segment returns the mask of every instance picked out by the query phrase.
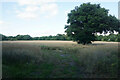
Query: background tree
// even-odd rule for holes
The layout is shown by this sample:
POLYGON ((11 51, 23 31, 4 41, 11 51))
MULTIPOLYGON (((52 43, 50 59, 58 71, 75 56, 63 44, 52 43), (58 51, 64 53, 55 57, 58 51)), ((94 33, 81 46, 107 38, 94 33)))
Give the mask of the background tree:
POLYGON ((33 38, 29 35, 18 35, 14 38, 16 38, 16 40, 31 40, 33 38))
POLYGON ((1 34, 0 35, 0 41, 5 40, 7 40, 7 37, 5 35, 1 34))
POLYGON ((111 33, 115 32, 113 31, 120 32, 120 28, 119 24, 120 24, 118 20, 115 16, 109 15, 108 14, 108 10, 104 8, 102 8, 101 9, 100 4, 93 4, 87 3, 84 3, 78 7, 77 5, 73 11, 72 9, 70 13, 68 13, 68 19, 67 21, 68 25, 65 25, 65 29, 66 29, 65 31, 69 37, 70 36, 74 41, 77 41, 77 43, 87 44, 92 42, 90 41, 95 41, 96 39, 95 34, 99 32, 99 33, 103 33, 103 31, 105 35, 108 31, 111 33))

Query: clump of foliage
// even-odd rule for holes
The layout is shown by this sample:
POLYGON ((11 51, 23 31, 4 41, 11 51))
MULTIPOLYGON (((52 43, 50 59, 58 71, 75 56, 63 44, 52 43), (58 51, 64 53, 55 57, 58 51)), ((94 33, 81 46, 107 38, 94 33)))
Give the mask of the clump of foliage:
POLYGON ((116 42, 120 42, 120 34, 111 34, 107 36, 100 35, 99 37, 97 34, 96 39, 98 41, 111 41, 116 42))
POLYGON ((96 39, 95 34, 98 33, 103 33, 103 31, 105 35, 108 31, 111 33, 115 32, 113 31, 120 32, 120 25, 119 25, 120 23, 118 19, 114 16, 110 15, 108 15, 108 11, 110 11, 104 8, 101 8, 100 4, 93 4, 87 3, 83 3, 83 4, 78 7, 79 6, 74 7, 76 8, 70 11, 72 12, 68 13, 68 18, 67 23, 69 24, 65 26, 66 31, 65 29, 65 31, 67 34, 69 36, 75 41, 78 43, 87 44, 92 42, 90 41, 95 41, 95 37, 96 39))

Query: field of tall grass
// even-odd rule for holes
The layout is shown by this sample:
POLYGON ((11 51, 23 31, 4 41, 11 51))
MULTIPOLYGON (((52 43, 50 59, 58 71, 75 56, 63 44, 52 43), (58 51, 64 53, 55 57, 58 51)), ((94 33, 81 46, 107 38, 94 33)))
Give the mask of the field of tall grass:
POLYGON ((116 42, 93 42, 93 44, 86 45, 78 44, 74 42, 70 41, 3 41, 2 44, 2 57, 3 61, 2 66, 3 78, 28 78, 115 78, 117 77, 118 65, 118 43, 116 42))

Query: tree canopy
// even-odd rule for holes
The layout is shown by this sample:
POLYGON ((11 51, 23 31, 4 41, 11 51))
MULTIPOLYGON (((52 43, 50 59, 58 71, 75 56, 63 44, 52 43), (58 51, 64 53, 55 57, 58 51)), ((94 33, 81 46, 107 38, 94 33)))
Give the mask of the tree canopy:
POLYGON ((82 3, 84 4, 82 4, 78 7, 79 6, 74 7, 76 8, 70 11, 72 12, 68 13, 68 17, 67 24, 69 25, 65 25, 65 29, 66 29, 65 31, 69 37, 70 36, 74 41, 77 41, 77 43, 87 44, 92 42, 90 41, 95 41, 95 34, 98 33, 103 33, 103 31, 105 35, 108 31, 111 33, 113 33, 115 31, 119 33, 120 31, 120 21, 114 16, 108 14, 108 11, 110 10, 101 7, 100 4, 82 3))

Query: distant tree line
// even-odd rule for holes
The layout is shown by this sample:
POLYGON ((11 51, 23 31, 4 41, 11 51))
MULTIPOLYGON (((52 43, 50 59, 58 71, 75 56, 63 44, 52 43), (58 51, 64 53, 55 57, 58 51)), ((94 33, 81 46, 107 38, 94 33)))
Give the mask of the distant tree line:
POLYGON ((5 40, 73 40, 71 38, 64 34, 58 34, 55 36, 50 36, 52 35, 48 36, 36 37, 32 37, 29 35, 23 35, 11 36, 7 36, 0 34, 2 37, 3 42, 5 40))
MULTIPOLYGON (((23 35, 11 36, 7 36, 0 34, 1 37, 2 35, 2 39, 3 41, 7 41, 8 39, 8 41, 21 40, 64 40, 68 41, 73 40, 73 39, 64 34, 58 34, 55 36, 50 36, 52 35, 48 36, 36 37, 32 37, 29 35, 23 35)), ((120 42, 120 34, 112 34, 105 36, 101 35, 97 36, 99 35, 96 35, 96 39, 94 40, 99 41, 107 41, 120 42)))
MULTIPOLYGON (((73 40, 73 39, 64 34, 58 34, 55 36, 50 36, 52 35, 48 36, 36 37, 32 37, 29 35, 23 35, 11 36, 7 36, 0 34, 1 37, 2 35, 2 40, 5 41, 9 40, 7 41, 21 40, 62 40, 66 41, 64 40, 69 41, 73 40)), ((100 36, 96 35, 95 37, 97 38, 94 40, 99 41, 107 41, 120 42, 120 34, 111 34, 107 36, 99 35, 100 36)))

